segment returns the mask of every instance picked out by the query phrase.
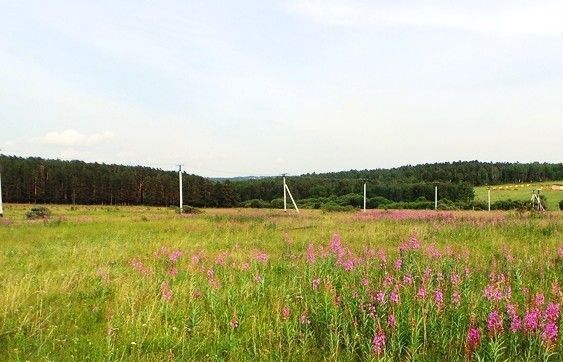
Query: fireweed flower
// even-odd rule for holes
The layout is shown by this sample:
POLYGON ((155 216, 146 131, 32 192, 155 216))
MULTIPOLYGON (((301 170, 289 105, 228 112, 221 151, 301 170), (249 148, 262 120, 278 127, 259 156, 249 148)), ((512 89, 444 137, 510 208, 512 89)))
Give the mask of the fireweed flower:
POLYGON ((168 269, 168 275, 170 275, 172 277, 176 276, 178 272, 178 271, 177 267, 173 266, 168 269))
POLYGON ((173 293, 167 281, 164 281, 161 285, 161 293, 162 299, 166 301, 170 301, 172 299, 173 293))
POLYGON ((177 262, 182 255, 182 253, 181 251, 176 249, 169 255, 169 260, 174 263, 177 262))
POLYGON ((493 335, 495 335, 503 331, 503 323, 502 316, 495 310, 494 310, 489 313, 487 321, 487 328, 489 332, 493 335))
POLYGON ((560 313, 559 306, 560 305, 553 302, 550 302, 546 308, 545 315, 545 319, 551 322, 555 322, 558 320, 560 313))
POLYGON ((539 312, 536 308, 532 310, 527 312, 524 317, 524 327, 527 332, 532 332, 536 330, 538 328, 539 324, 539 312))
POLYGON ((394 266, 396 270, 397 270, 401 269, 403 261, 401 260, 403 259, 398 259, 394 262, 394 266))
POLYGON ((403 277, 403 284, 408 285, 412 285, 414 281, 413 282, 413 278, 411 274, 408 274, 403 277))
POLYGON ((417 296, 416 294, 417 299, 422 300, 426 297, 426 291, 425 287, 421 287, 418 289, 417 296))
POLYGON ((262 252, 257 252, 255 256, 255 260, 263 264, 267 263, 269 257, 266 253, 262 252))
POLYGON ((398 304, 400 299, 399 294, 395 288, 390 294, 390 299, 392 303, 397 304, 398 304))
POLYGON ((281 311, 281 316, 283 320, 288 320, 290 316, 291 312, 289 307, 286 305, 284 305, 281 311))
POLYGON ((367 278, 363 278, 361 281, 361 285, 365 287, 367 287, 369 284, 369 280, 367 278))
POLYGON ((479 346, 481 339, 481 334, 479 330, 475 325, 471 325, 468 330, 467 336, 466 339, 466 352, 470 355, 474 353, 472 352, 475 352, 479 346))
POLYGON ((453 273, 450 277, 451 284, 455 286, 459 285, 461 281, 461 280, 460 276, 457 273, 453 273))
POLYGON ((556 343, 557 342, 558 332, 558 328, 556 323, 554 322, 548 322, 544 327, 541 337, 543 342, 547 345, 551 345, 556 343))
POLYGON ((372 341, 372 351, 378 356, 382 354, 383 354, 385 347, 385 336, 384 332, 380 329, 379 329, 374 336, 373 340, 372 341))
POLYGON ((311 264, 315 263, 316 259, 316 255, 313 244, 311 243, 309 243, 307 249, 307 254, 306 258, 308 263, 311 264))
POLYGON ((545 298, 543 293, 536 293, 536 294, 534 297, 534 306, 538 308, 539 308, 543 306, 545 301, 545 298))
POLYGON ((385 300, 385 295, 383 291, 379 290, 376 294, 376 301, 380 304, 384 304, 385 300))
POLYGON ((320 284, 320 278, 314 278, 312 281, 312 288, 313 290, 317 290, 320 284))
POLYGON ((452 295, 452 303, 457 306, 459 306, 461 302, 461 295, 459 291, 454 291, 452 295))
POLYGON ((388 317, 388 326, 393 329, 396 328, 397 324, 396 318, 395 317, 393 313, 390 313, 388 317))
POLYGON ((514 333, 516 333, 521 330, 522 326, 522 322, 519 316, 517 315, 515 315, 511 317, 511 321, 510 330, 514 333))
POLYGON ((439 289, 435 291, 434 299, 436 306, 440 309, 442 309, 444 305, 443 294, 443 292, 439 289))

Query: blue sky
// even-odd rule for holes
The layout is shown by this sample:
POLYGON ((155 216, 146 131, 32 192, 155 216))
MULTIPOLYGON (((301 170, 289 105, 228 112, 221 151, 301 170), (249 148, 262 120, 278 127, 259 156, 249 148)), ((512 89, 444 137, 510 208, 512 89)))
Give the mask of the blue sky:
POLYGON ((463 160, 536 161, 563 161, 563 1, 359 1, 355 0, 267 1, 0 1, 0 147, 4 153, 174 168, 175 163, 183 163, 189 172, 209 176, 266 175, 387 167, 426 162, 463 160))

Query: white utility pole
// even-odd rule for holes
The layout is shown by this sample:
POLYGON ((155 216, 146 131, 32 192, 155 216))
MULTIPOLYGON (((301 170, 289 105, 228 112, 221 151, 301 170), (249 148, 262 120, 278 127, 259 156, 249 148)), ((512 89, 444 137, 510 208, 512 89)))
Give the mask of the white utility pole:
POLYGON ((0 164, 0 217, 3 217, 3 207, 2 194, 1 177, 2 170, 0 164))
POLYGON ((288 211, 287 210, 287 199, 286 188, 287 190, 285 175, 287 174, 282 174, 283 178, 283 192, 284 208, 284 212, 288 211))
POLYGON ((0 217, 3 217, 3 208, 2 193, 1 176, 1 168, 0 171, 0 217))
POLYGON ((435 189, 435 210, 437 210, 438 206, 438 187, 436 184, 435 189))
POLYGON ((489 185, 488 190, 488 210, 490 213, 491 209, 491 189, 489 185))
POLYGON ((297 213, 299 213, 299 210, 294 199, 295 198, 293 198, 288 186, 286 185, 288 184, 285 184, 285 188, 290 198, 297 213))
POLYGON ((180 215, 183 211, 183 195, 182 176, 182 165, 180 164, 178 165, 179 169, 179 201, 180 215))
POLYGON ((367 192, 367 184, 368 183, 364 182, 363 189, 363 212, 366 212, 366 208, 367 192))

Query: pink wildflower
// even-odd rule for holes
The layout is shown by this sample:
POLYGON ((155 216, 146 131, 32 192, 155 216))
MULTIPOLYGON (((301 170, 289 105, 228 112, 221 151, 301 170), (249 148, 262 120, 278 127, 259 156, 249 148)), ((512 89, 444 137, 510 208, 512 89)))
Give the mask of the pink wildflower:
POLYGON ((161 294, 162 298, 166 301, 170 301, 172 299, 173 293, 168 282, 166 281, 164 281, 161 285, 161 294))
POLYGON ((397 326, 397 322, 395 317, 393 313, 390 313, 388 317, 388 323, 389 327, 393 329, 397 326))
POLYGON ((452 303, 457 306, 459 306, 461 302, 461 295, 459 291, 454 291, 452 294, 452 303))
POLYGON ((394 262, 394 266, 396 270, 397 270, 401 269, 403 261, 401 260, 403 259, 398 259, 394 262))
POLYGON ((379 304, 384 304, 385 300, 384 299, 385 296, 383 291, 379 290, 376 294, 376 299, 379 304))
POLYGON ((539 308, 539 307, 543 306, 543 305, 545 301, 544 294, 542 293, 536 293, 535 297, 534 298, 534 306, 539 308))
POLYGON ((181 257, 182 253, 180 250, 175 250, 170 254, 169 259, 172 262, 177 262, 180 257, 181 257))
POLYGON ((398 304, 400 299, 399 294, 396 290, 393 290, 390 294, 390 299, 392 303, 397 304, 398 304))
POLYGON ((374 353, 378 356, 382 354, 384 352, 385 346, 385 336, 384 332, 380 329, 379 329, 374 336, 373 340, 372 341, 372 347, 373 353, 374 353))
POLYGON ((314 278, 312 281, 312 288, 313 290, 317 290, 320 284, 320 278, 314 278))
POLYGON ((558 332, 558 328, 556 323, 554 322, 548 322, 544 327, 541 337, 543 342, 547 345, 552 345, 556 343, 557 342, 558 332))
POLYGON ((552 302, 551 301, 546 308, 545 314, 545 318, 549 321, 554 322, 558 320, 560 313, 559 304, 552 302))
POLYGON ((257 260, 259 262, 264 264, 268 262, 269 257, 266 253, 262 252, 257 252, 255 256, 255 260, 257 260))
POLYGON ((525 314, 524 319, 524 327, 527 332, 531 332, 536 330, 538 328, 539 324, 539 312, 537 309, 533 309, 525 314))
POLYGON ((510 318, 512 318, 511 322, 510 329, 513 333, 516 333, 521 330, 522 326, 522 322, 519 316, 517 315, 515 315, 510 318))
POLYGON ((481 334, 479 330, 475 325, 471 325, 469 328, 466 340, 466 350, 469 355, 471 355, 476 351, 479 346, 481 339, 481 334))
POLYGON ((307 249, 307 261, 310 265, 311 264, 315 263, 316 259, 316 255, 313 244, 311 243, 309 243, 307 249))
POLYGON ((283 320, 288 320, 290 316, 291 312, 289 307, 286 305, 284 305, 282 309, 281 314, 283 320))
POLYGON ((494 335, 498 334, 498 333, 502 332, 503 328, 503 323, 502 316, 495 310, 494 310, 489 313, 487 321, 487 328, 489 332, 490 333, 494 335))
POLYGON ((419 288, 416 296, 417 298, 417 299, 421 300, 425 299, 426 295, 426 290, 423 286, 419 288))
POLYGON ((435 291, 435 293, 434 300, 436 305, 439 309, 443 308, 444 304, 443 296, 443 292, 439 289, 435 291))

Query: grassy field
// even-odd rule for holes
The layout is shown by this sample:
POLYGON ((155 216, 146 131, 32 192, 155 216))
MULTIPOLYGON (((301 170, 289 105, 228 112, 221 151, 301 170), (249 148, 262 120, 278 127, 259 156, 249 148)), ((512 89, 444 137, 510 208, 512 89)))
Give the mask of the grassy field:
MULTIPOLYGON (((541 192, 546 198, 548 210, 554 211, 559 210, 559 201, 563 199, 563 191, 552 190, 550 186, 556 183, 563 184, 563 180, 558 182, 551 182, 527 184, 508 184, 491 186, 491 202, 510 199, 515 200, 521 200, 530 201, 533 189, 541 189, 541 192)), ((487 186, 482 186, 480 187, 475 187, 475 200, 487 201, 487 186)))
POLYGON ((308 209, 298 215, 275 210, 205 210, 202 214, 180 216, 168 208, 53 206, 51 220, 25 221, 26 205, 7 205, 5 218, 0 220, 0 360, 132 360, 151 361, 174 360, 390 360, 442 361, 483 360, 563 360, 560 310, 563 303, 563 213, 530 214, 493 212, 377 211, 366 213, 325 213, 308 209))

